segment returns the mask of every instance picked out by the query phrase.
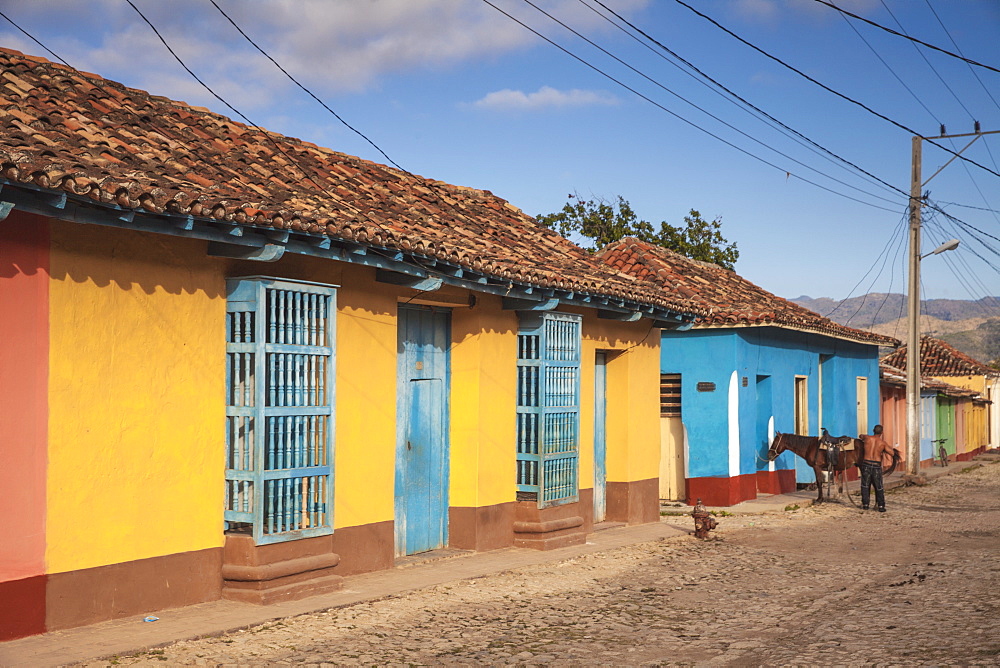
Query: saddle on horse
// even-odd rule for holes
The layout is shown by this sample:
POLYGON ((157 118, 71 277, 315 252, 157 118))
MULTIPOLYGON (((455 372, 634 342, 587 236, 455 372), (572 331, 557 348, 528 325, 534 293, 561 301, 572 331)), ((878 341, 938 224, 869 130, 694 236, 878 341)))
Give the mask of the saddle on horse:
POLYGON ((821 436, 819 439, 819 449, 824 452, 828 468, 837 468, 839 464, 840 453, 846 451, 851 451, 855 449, 855 443, 854 439, 848 436, 832 437, 824 427, 821 436))

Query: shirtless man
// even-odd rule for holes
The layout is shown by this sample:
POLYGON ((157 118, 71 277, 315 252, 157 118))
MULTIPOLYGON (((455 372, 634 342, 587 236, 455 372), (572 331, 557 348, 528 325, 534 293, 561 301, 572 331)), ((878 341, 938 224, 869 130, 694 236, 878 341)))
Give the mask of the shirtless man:
POLYGON ((886 512, 882 472, 882 460, 885 455, 897 456, 893 447, 888 444, 882 437, 883 429, 881 425, 876 425, 873 430, 874 435, 861 435, 864 445, 864 460, 861 465, 861 494, 863 510, 869 510, 870 488, 874 484, 876 501, 876 511, 881 512, 886 512))

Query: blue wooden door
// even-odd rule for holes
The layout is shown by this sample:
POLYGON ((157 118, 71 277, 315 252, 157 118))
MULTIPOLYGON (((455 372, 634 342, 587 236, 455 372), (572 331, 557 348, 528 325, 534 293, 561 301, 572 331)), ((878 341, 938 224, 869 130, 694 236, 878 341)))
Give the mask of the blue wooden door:
POLYGON ((447 542, 448 478, 447 454, 450 320, 448 311, 423 307, 400 306, 398 317, 397 459, 395 485, 395 540, 397 557, 442 548, 447 542))
POLYGON ((607 376, 606 371, 606 353, 597 351, 595 359, 595 390, 594 431, 594 496, 593 501, 594 523, 606 520, 606 409, 607 404, 606 397, 607 376))

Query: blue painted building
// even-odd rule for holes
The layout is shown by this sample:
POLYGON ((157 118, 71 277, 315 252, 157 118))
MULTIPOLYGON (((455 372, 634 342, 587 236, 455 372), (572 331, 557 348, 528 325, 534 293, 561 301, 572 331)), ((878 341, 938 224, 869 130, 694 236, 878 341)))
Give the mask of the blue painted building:
POLYGON ((818 436, 824 427, 834 436, 867 434, 879 420, 879 346, 899 343, 893 339, 843 326, 766 291, 729 270, 632 239, 625 239, 603 250, 602 260, 640 278, 656 282, 664 291, 691 299, 709 312, 686 331, 661 331, 661 386, 672 388, 661 402, 662 438, 661 497, 695 502, 700 497, 707 505, 732 505, 764 494, 783 493, 816 479, 804 461, 788 451, 773 462, 766 461, 767 448, 776 431, 818 436))

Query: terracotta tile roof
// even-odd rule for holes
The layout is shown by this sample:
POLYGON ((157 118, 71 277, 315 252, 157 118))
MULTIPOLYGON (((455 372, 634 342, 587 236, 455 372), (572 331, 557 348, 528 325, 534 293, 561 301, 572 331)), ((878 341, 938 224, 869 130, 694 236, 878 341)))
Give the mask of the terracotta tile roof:
POLYGON ((96 203, 152 212, 187 214, 250 226, 306 232, 448 261, 475 272, 534 285, 625 299, 687 313, 698 313, 697 308, 597 262, 591 255, 488 191, 446 184, 235 122, 228 118, 12 50, 0 49, 0 178, 85 196, 96 203))
POLYGON ((701 306, 707 313, 696 320, 695 328, 718 328, 748 326, 773 326, 814 332, 864 343, 892 346, 899 345, 899 341, 893 338, 844 326, 792 302, 772 294, 731 271, 714 264, 691 259, 672 251, 632 238, 626 238, 603 249, 598 255, 600 259, 615 268, 657 285, 663 290, 701 306))
MULTIPOLYGON (((942 340, 923 335, 920 340, 921 374, 929 376, 973 376, 982 375, 994 377, 1000 376, 1000 371, 993 369, 956 349, 942 340)), ((907 363, 907 345, 902 346, 882 360, 885 364, 905 370, 907 363)))
MULTIPOLYGON (((958 387, 928 376, 921 376, 921 388, 956 397, 967 397, 982 401, 981 395, 976 391, 958 387)), ((905 369, 897 368, 881 360, 880 365, 881 382, 885 384, 906 387, 906 374, 905 369)))

